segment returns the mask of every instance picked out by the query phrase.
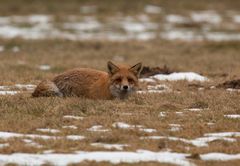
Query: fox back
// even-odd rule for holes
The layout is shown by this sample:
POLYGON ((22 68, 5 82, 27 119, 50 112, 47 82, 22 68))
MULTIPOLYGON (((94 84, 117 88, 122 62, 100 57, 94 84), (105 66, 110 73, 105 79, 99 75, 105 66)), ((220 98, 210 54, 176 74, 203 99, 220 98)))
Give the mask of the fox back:
POLYGON ((111 99, 115 98, 124 99, 126 98, 138 88, 138 79, 139 73, 141 69, 141 62, 131 67, 126 65, 116 65, 111 62, 108 62, 108 72, 105 72, 97 70, 85 68, 80 68, 71 70, 61 74, 57 76, 50 81, 43 81, 39 84, 35 90, 32 95, 35 97, 48 96, 62 96, 66 97, 69 96, 84 97, 94 99, 111 99))

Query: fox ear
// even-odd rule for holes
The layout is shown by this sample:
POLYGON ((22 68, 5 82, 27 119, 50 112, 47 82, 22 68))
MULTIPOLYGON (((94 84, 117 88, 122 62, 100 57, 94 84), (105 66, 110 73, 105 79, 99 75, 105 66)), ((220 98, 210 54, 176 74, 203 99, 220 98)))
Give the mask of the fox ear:
POLYGON ((110 61, 108 61, 107 65, 109 73, 112 74, 117 73, 115 72, 119 71, 119 67, 114 64, 110 61))
POLYGON ((133 66, 129 69, 131 71, 136 75, 138 76, 140 74, 142 67, 142 63, 139 63, 133 66))

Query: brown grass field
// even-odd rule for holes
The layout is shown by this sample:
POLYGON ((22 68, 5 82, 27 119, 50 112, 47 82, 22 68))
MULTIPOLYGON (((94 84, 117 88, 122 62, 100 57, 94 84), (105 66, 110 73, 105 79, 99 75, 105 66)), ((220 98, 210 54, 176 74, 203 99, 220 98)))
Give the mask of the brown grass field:
MULTIPOLYGON (((88 67, 106 71, 106 64, 108 60, 123 63, 134 64, 141 61, 144 66, 161 67, 165 65, 174 71, 189 72, 195 72, 207 77, 210 81, 202 82, 174 81, 158 81, 154 83, 141 83, 139 88, 144 89, 149 85, 164 84, 171 88, 171 91, 159 93, 135 94, 125 101, 117 100, 106 101, 102 100, 93 100, 82 98, 31 98, 31 91, 24 89, 17 95, 0 95, 0 131, 28 134, 41 134, 53 136, 63 136, 63 138, 46 140, 39 138, 30 139, 40 146, 29 145, 20 138, 0 139, 0 144, 9 143, 7 147, 0 147, 0 154, 29 153, 41 154, 51 149, 55 153, 72 153, 76 151, 117 151, 114 149, 107 149, 90 145, 93 143, 128 144, 123 150, 132 152, 142 149, 155 152, 171 150, 171 152, 184 153, 191 155, 188 159, 191 163, 198 165, 217 166, 240 165, 240 159, 225 161, 203 161, 199 155, 213 152, 231 154, 240 154, 240 137, 230 137, 236 140, 232 142, 221 140, 216 140, 206 143, 209 145, 200 147, 181 141, 175 141, 168 139, 141 139, 144 137, 153 136, 176 137, 191 140, 202 137, 207 133, 234 132, 240 132, 240 119, 227 118, 223 115, 240 114, 240 96, 238 91, 228 91, 224 88, 209 88, 227 81, 240 78, 240 41, 225 41, 221 42, 207 41, 194 41, 190 42, 175 40, 156 39, 145 41, 134 40, 122 41, 95 40, 75 41, 60 39, 26 40, 21 38, 5 39, 0 37, 0 44, 6 48, 0 54, 0 86, 12 86, 16 84, 32 84, 36 85, 43 79, 51 78, 61 72, 77 67, 88 67), (129 129, 124 129, 112 126, 116 122, 122 122, 133 125, 142 125, 146 128, 155 129, 155 132, 145 132, 136 127, 129 129), (87 129, 99 124, 109 131, 103 132, 91 131, 87 129), (60 130, 60 133, 45 133, 36 130, 40 128, 48 128, 60 130), (72 140, 66 139, 66 135, 80 135, 86 137, 81 140, 72 140), (170 124, 180 124, 180 130, 170 130, 170 124), (51 66, 50 70, 40 70, 39 66, 45 64, 51 66), (84 117, 81 119, 68 119, 63 117, 69 115, 84 117), (201 111, 189 111, 188 108, 201 108, 201 111), (76 129, 62 127, 74 125, 76 129), (16 52, 12 51, 15 46, 20 49, 16 52)), ((169 13, 183 14, 191 10, 206 10, 213 9, 219 12, 240 9, 240 2, 232 0, 215 0, 207 1, 177 0, 165 1, 161 0, 125 1, 118 1, 104 0, 100 2, 95 0, 87 1, 79 1, 75 0, 59 2, 52 0, 45 1, 23 0, 10 1, 0 0, 0 12, 1 16, 37 14, 50 14, 59 17, 59 23, 64 16, 79 13, 79 6, 96 4, 99 8, 97 17, 103 20, 115 13, 121 12, 125 15, 136 15, 148 4, 160 5, 169 13)), ((167 165, 172 164, 157 162, 141 162, 139 163, 124 163, 116 164, 129 166, 136 165, 142 166, 167 165)), ((71 165, 112 165, 111 163, 105 162, 85 161, 71 165)), ((153 14, 152 20, 163 20, 153 14)), ((236 30, 240 33, 240 25, 236 30)))

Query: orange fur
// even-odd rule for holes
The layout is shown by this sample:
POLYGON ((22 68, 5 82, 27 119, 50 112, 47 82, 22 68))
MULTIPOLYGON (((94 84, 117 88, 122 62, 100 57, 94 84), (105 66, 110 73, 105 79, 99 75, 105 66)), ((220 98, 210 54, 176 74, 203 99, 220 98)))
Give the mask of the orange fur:
POLYGON ((116 65, 111 62, 108 62, 108 67, 109 73, 93 69, 83 68, 79 68, 67 71, 57 76, 50 81, 43 81, 39 84, 35 90, 32 95, 33 97, 60 96, 71 96, 84 97, 94 99, 109 99, 118 98, 122 99, 126 98, 130 94, 135 91, 138 86, 138 76, 141 69, 141 63, 138 64, 132 67, 125 65, 116 65))

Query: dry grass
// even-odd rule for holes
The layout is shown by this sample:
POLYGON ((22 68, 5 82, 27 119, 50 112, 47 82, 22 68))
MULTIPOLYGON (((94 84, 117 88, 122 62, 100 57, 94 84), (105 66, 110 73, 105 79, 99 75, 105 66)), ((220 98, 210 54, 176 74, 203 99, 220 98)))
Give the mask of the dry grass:
MULTIPOLYGON (((34 153, 41 153, 47 150, 52 150, 58 153, 67 153, 77 151, 86 151, 109 150, 99 147, 90 146, 91 143, 108 143, 129 144, 123 149, 127 151, 135 151, 139 149, 158 151, 169 149, 175 152, 194 154, 191 162, 201 165, 237 165, 240 161, 218 162, 205 162, 198 159, 198 154, 217 152, 232 154, 240 153, 240 137, 236 138, 236 142, 228 142, 219 140, 211 142, 207 147, 198 147, 178 141, 142 139, 140 137, 156 135, 178 137, 189 139, 201 137, 206 133, 239 131, 240 126, 239 119, 230 119, 223 116, 227 114, 240 114, 239 92, 229 92, 224 89, 209 89, 211 85, 215 86, 228 80, 239 78, 240 74, 239 68, 240 64, 240 42, 190 42, 155 40, 145 42, 137 41, 116 42, 102 41, 85 41, 45 40, 26 40, 18 39, 8 40, 0 39, 0 43, 5 46, 5 51, 0 52, 0 85, 13 85, 18 83, 27 84, 37 84, 43 79, 51 77, 68 69, 79 67, 89 67, 101 70, 106 70, 106 61, 111 60, 115 61, 121 57, 123 63, 135 64, 140 61, 146 66, 159 67, 167 66, 174 71, 194 71, 208 77, 210 81, 204 83, 180 81, 174 82, 157 82, 161 84, 167 84, 173 91, 164 93, 152 94, 137 94, 124 101, 116 100, 111 101, 93 100, 81 98, 31 98, 29 92, 12 96, 0 96, 0 131, 5 131, 28 134, 43 134, 35 129, 42 128, 60 129, 60 133, 53 134, 43 133, 47 135, 55 135, 64 137, 68 135, 83 135, 85 139, 78 141, 72 141, 65 138, 52 140, 33 139, 35 143, 43 146, 39 148, 27 145, 19 137, 7 140, 0 140, 0 144, 9 142, 10 146, 0 148, 0 153, 12 154, 17 152, 34 153), (134 125, 143 125, 147 128, 157 129, 156 133, 149 133, 141 131, 136 128, 132 129, 126 129, 116 128, 111 125, 115 122, 123 122, 134 125), (93 132, 86 130, 95 125, 101 125, 110 131, 107 132, 93 132), (63 118, 64 115, 72 115, 85 117, 81 120, 71 120, 63 118), (181 124, 181 131, 171 131, 169 124, 181 124), (49 64, 52 68, 47 71, 40 70, 38 65, 49 64), (195 112, 185 110, 189 108, 203 108, 203 111, 195 112), (78 129, 63 129, 67 125, 75 125, 78 129), (11 51, 14 46, 21 48, 19 52, 11 51), (166 117, 159 117, 160 112, 166 113, 166 117), (198 87, 205 87, 204 91, 199 91, 198 87), (175 112, 184 112, 179 115, 175 112), (215 123, 210 125, 207 123, 215 123)), ((182 13, 186 10, 204 10, 213 8, 220 11, 240 8, 240 3, 232 0, 214 0, 210 2, 206 0, 197 2, 189 0, 157 1, 153 0, 135 1, 117 1, 105 0, 98 4, 100 17, 120 11, 130 15, 142 10, 146 4, 155 4, 163 7, 170 12, 182 13)), ((25 0, 11 1, 1 0, 0 5, 1 15, 11 15, 13 10, 18 14, 46 13, 60 16, 79 12, 79 6, 87 4, 95 4, 99 1, 80 1, 74 0, 61 2, 56 6, 54 0, 42 1, 25 0)), ((86 162, 80 165, 111 165, 108 163, 86 162)), ((134 165, 145 165, 152 166, 160 163, 139 163, 134 165)), ((146 84, 142 83, 140 87, 145 88, 146 84)), ((124 163, 118 165, 133 165, 124 163)))

